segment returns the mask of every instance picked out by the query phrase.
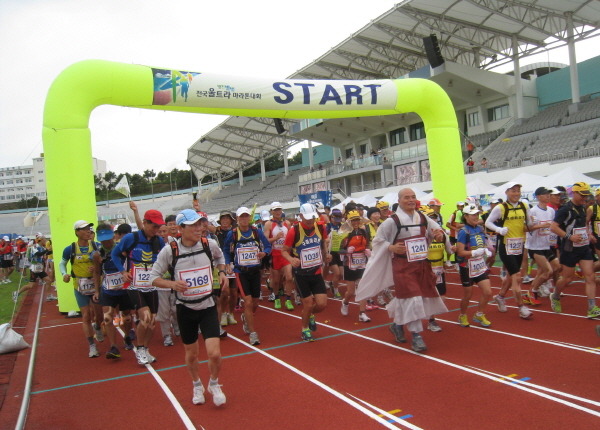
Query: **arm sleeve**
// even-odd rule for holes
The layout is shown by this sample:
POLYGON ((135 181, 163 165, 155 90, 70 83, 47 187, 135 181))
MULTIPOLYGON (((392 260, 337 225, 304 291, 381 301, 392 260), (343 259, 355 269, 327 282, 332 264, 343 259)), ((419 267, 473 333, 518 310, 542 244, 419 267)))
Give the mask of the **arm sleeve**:
POLYGON ((211 252, 215 266, 221 264, 226 264, 225 254, 221 249, 219 246, 218 242, 212 239, 208 240, 211 252))
POLYGON ((500 219, 501 215, 501 206, 499 203, 490 213, 485 223, 485 227, 492 231, 497 232, 499 227, 493 223, 500 219))
POLYGON ((71 253, 71 246, 67 246, 63 251, 61 262, 59 264, 59 269, 62 276, 68 274, 67 267, 67 263, 70 259, 71 253))

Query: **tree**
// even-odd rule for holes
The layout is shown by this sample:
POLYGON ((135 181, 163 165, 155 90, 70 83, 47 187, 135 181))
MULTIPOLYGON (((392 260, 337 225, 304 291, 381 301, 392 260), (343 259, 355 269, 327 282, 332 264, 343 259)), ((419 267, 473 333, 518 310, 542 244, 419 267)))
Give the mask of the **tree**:
POLYGON ((117 182, 116 180, 117 178, 117 174, 111 171, 108 171, 108 172, 104 174, 104 181, 108 190, 113 190, 117 182))

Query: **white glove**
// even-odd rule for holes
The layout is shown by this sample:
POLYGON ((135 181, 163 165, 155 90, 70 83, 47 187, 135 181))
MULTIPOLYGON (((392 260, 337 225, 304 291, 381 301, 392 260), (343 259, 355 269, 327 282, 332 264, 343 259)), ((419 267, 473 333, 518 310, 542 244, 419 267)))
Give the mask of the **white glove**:
POLYGON ((501 227, 496 230, 498 234, 503 235, 501 236, 505 236, 507 235, 509 230, 508 229, 507 227, 501 227))
POLYGON ((484 248, 479 248, 471 252, 471 256, 474 257, 479 257, 483 255, 484 255, 486 249, 484 248))
POLYGON ((483 248, 485 249, 485 252, 486 258, 490 258, 493 254, 492 251, 487 248, 483 248))
POLYGON ((353 246, 351 246, 347 248, 347 253, 350 254, 354 253, 355 249, 353 246))
POLYGON ((365 249, 365 251, 364 252, 367 257, 371 257, 371 250, 369 249, 365 249))
POLYGON ((532 224, 536 225, 537 223, 538 225, 538 221, 537 217, 533 216, 530 217, 532 224))

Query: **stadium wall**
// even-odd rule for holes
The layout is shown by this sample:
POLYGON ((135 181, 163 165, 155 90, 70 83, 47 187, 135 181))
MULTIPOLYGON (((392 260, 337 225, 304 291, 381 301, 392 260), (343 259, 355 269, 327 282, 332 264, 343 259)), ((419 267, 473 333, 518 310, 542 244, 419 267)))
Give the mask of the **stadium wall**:
MULTIPOLYGON (((540 108, 545 108, 552 104, 562 101, 571 99, 570 66, 536 78, 537 93, 539 98, 539 104, 540 108)), ((585 95, 595 93, 600 93, 600 81, 598 78, 598 70, 600 70, 600 55, 577 64, 579 80, 580 95, 585 95)))

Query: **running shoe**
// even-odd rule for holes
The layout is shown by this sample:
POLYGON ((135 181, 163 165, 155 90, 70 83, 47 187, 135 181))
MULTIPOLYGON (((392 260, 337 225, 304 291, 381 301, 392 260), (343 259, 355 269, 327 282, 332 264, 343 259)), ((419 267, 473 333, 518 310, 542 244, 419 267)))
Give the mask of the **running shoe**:
POLYGON ((523 278, 522 279, 522 283, 527 284, 532 282, 534 280, 528 275, 527 275, 523 278))
POLYGON ((347 304, 342 301, 341 312, 342 315, 346 316, 348 315, 349 305, 350 304, 347 304))
POLYGON ((290 311, 293 311, 295 309, 293 304, 291 300, 286 300, 285 303, 286 309, 290 311))
POLYGON ((301 335, 302 340, 306 342, 313 342, 314 340, 314 339, 311 333, 310 329, 305 329, 307 330, 302 330, 301 335))
POLYGON ((412 338, 412 342, 411 343, 412 349, 416 352, 422 352, 427 350, 427 347, 421 336, 417 336, 412 338))
POLYGON ((95 334, 95 336, 94 336, 98 342, 103 342, 104 338, 104 335, 102 331, 95 322, 94 324, 93 322, 93 327, 95 334))
POLYGON ((236 325, 238 323, 236 319, 235 319, 233 314, 229 314, 228 312, 227 317, 227 321, 229 325, 236 325))
POLYGON ((135 329, 131 328, 133 329, 130 329, 130 331, 129 336, 131 340, 136 340, 136 334, 135 329))
POLYGON ((138 363, 138 364, 143 365, 148 364, 148 359, 145 352, 144 348, 137 348, 135 352, 138 363))
POLYGON ((433 321, 429 321, 427 329, 433 332, 438 332, 442 331, 442 329, 434 319, 433 321))
POLYGON ((120 326, 121 322, 121 318, 119 317, 114 317, 113 320, 113 326, 117 327, 120 326))
POLYGON ((370 322, 371 320, 367 315, 366 313, 360 313, 359 316, 359 321, 362 322, 370 322))
POLYGON ((223 313, 221 317, 220 325, 224 327, 228 325, 228 315, 227 313, 223 313))
POLYGON ((576 276, 577 276, 581 279, 584 279, 585 277, 583 273, 579 267, 578 266, 575 272, 576 276))
POLYGON ((314 315, 311 315, 309 319, 309 330, 314 332, 315 331, 317 330, 317 326, 316 322, 315 317, 314 315))
POLYGON ((46 297, 46 301, 53 301, 57 300, 57 297, 51 294, 46 297))
POLYGON ((464 327, 469 327, 470 325, 468 321, 468 318, 466 314, 462 314, 464 315, 459 315, 458 321, 461 326, 464 327))
POLYGON ((171 334, 168 334, 164 336, 164 346, 172 346, 174 345, 171 334))
POLYGON ((275 296, 274 292, 271 292, 270 295, 269 295, 267 300, 270 302, 276 301, 275 300, 275 296))
POLYGON ((266 283, 267 288, 270 290, 272 290, 271 286, 271 282, 270 278, 267 278, 266 283))
POLYGON ((393 298, 394 300, 394 296, 389 288, 385 288, 387 289, 384 289, 383 293, 386 298, 391 301, 393 298))
POLYGON ((12 294, 12 299, 14 303, 17 303, 18 299, 18 291, 13 291, 12 294))
POLYGON ((453 267, 452 266, 452 262, 449 260, 448 260, 445 262, 445 266, 449 268, 453 267))
POLYGON ((194 384, 192 403, 196 405, 205 403, 204 391, 205 391, 203 385, 201 385, 195 386, 194 384))
POLYGON ((336 291, 334 295, 334 298, 337 299, 341 299, 342 297, 340 293, 338 292, 340 291, 336 291))
POLYGON ((177 325, 178 326, 174 326, 173 329, 174 335, 177 337, 179 337, 181 333, 180 332, 179 326, 177 325))
POLYGON ((256 332, 251 332, 249 338, 249 343, 254 346, 259 345, 260 345, 260 341, 258 336, 256 332))
POLYGON ((600 317, 600 307, 596 306, 595 306, 590 310, 588 311, 587 316, 588 319, 595 319, 600 317))
POLYGON ((527 292, 523 292, 522 295, 523 303, 527 305, 537 306, 541 304, 542 303, 527 292))
POLYGON ((243 314, 242 313, 241 317, 243 324, 243 331, 247 334, 251 333, 250 332, 246 319, 245 315, 243 314))
POLYGON ((387 304, 384 299, 382 294, 377 297, 377 303, 380 308, 385 308, 387 304))
POLYGON ((148 363, 153 363, 157 361, 156 358, 149 353, 149 349, 147 348, 145 348, 145 354, 147 358, 148 363))
POLYGON ((541 297, 547 297, 551 294, 551 290, 552 286, 550 282, 551 281, 547 281, 541 285, 539 289, 539 293, 541 297))
POLYGON ((125 350, 133 350, 134 348, 134 346, 130 339, 125 339, 125 350))
POLYGON ((506 306, 505 299, 504 298, 499 296, 500 295, 496 295, 492 297, 494 298, 492 299, 496 302, 499 311, 504 313, 507 312, 507 308, 506 306))
POLYGON ((112 346, 110 350, 106 353, 106 358, 109 359, 116 359, 121 357, 121 356, 120 352, 116 346, 112 346))
POLYGON ((527 306, 524 305, 519 307, 519 316, 524 319, 525 319, 529 318, 532 314, 532 313, 527 306))
POLYGON ((484 327, 487 327, 491 325, 491 323, 485 316, 485 314, 479 315, 481 316, 475 315, 473 317, 473 321, 477 323, 478 323, 484 327))
POLYGON ((506 278, 507 274, 506 270, 503 268, 502 267, 500 274, 501 279, 502 279, 506 278))
POLYGON ((228 335, 226 331, 221 327, 220 329, 220 333, 219 337, 222 338, 226 338, 228 335))
POLYGON ((556 313, 562 313, 562 310, 561 301, 554 298, 554 294, 552 294, 548 297, 550 297, 551 306, 552 310, 556 313))
POLYGON ((226 397, 221 388, 222 385, 216 384, 209 384, 208 386, 208 390, 212 395, 215 406, 220 406, 226 403, 226 397))
POLYGON ((296 293, 295 296, 295 304, 296 306, 300 306, 302 304, 302 300, 300 296, 296 293))
POLYGON ((406 339, 404 333, 404 328, 403 326, 392 323, 389 328, 392 333, 394 334, 395 338, 398 343, 406 343, 406 339))
POLYGON ((92 358, 99 357, 99 353, 97 348, 95 344, 91 344, 89 348, 89 358, 92 358))
POLYGON ((279 299, 275 299, 274 304, 274 308, 277 309, 281 309, 281 300, 279 299))

